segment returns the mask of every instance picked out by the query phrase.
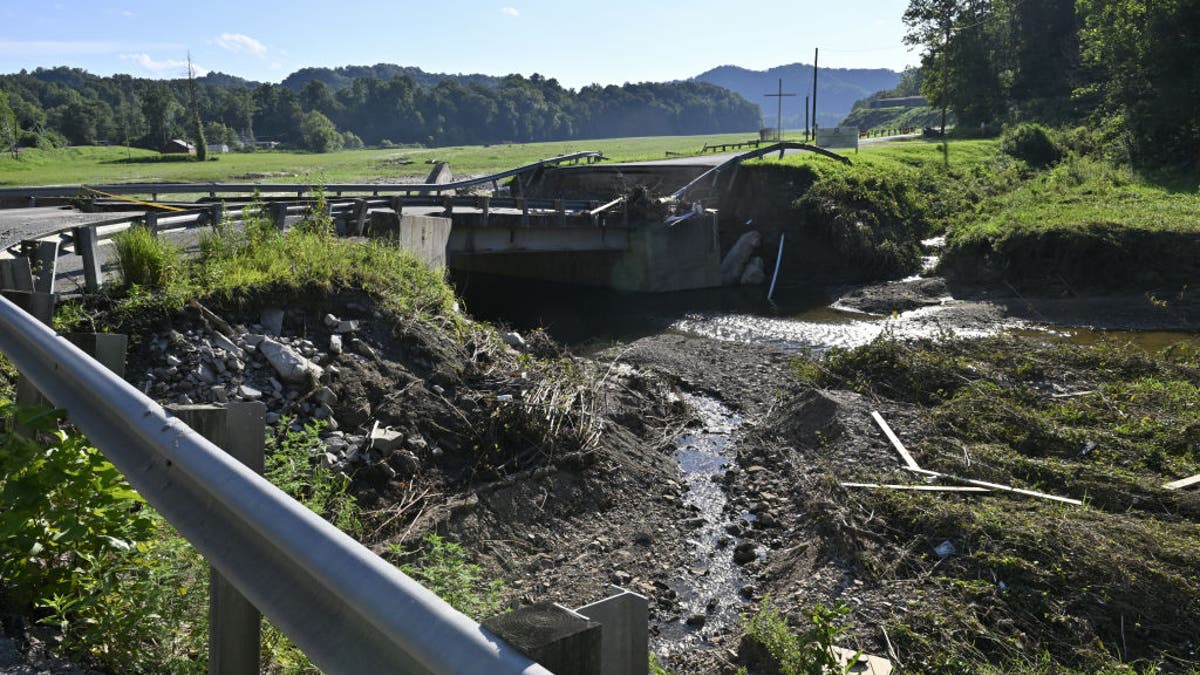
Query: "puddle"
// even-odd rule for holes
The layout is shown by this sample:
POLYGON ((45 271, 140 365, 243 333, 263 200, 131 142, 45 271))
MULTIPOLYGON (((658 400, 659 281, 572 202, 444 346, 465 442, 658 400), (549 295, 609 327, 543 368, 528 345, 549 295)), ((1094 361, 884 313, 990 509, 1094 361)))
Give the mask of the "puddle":
POLYGON ((683 500, 703 522, 699 527, 690 528, 687 539, 693 551, 688 566, 667 584, 675 592, 679 606, 678 615, 669 620, 655 622, 651 646, 656 655, 667 656, 704 646, 710 637, 736 627, 744 603, 738 593, 748 580, 741 567, 733 562, 734 551, 740 540, 727 532, 727 526, 742 521, 744 527, 756 518, 750 513, 739 513, 731 521, 727 506, 727 497, 718 480, 735 462, 725 454, 743 422, 742 418, 711 398, 685 394, 684 399, 702 421, 702 427, 688 430, 677 438, 675 456, 688 489, 683 500), (704 616, 703 625, 687 625, 687 619, 704 616))

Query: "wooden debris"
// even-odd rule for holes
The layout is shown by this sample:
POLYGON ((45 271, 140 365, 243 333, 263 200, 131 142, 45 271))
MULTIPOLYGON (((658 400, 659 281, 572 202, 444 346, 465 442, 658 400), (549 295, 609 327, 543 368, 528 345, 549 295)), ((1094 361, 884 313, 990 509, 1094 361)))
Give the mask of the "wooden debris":
POLYGON ((945 492, 984 493, 991 491, 988 488, 978 487, 927 485, 887 484, 842 482, 840 486, 851 488, 885 489, 914 491, 945 492))
POLYGON ((965 478, 926 469, 915 468, 909 470, 925 475, 952 480, 971 485, 988 488, 994 490, 1014 493, 1075 505, 1083 505, 1080 500, 1042 493, 989 482, 965 478))
POLYGON ((1162 486, 1164 489, 1175 490, 1190 487, 1197 484, 1200 484, 1200 474, 1168 483, 1162 486))
POLYGON ((893 671, 893 666, 891 662, 883 658, 832 645, 830 649, 833 656, 844 664, 844 670, 838 672, 855 673, 865 673, 869 675, 891 675, 893 671))
POLYGON ((872 411, 871 415, 892 443, 900 455, 909 470, 918 470, 920 467, 891 428, 877 411, 872 411))

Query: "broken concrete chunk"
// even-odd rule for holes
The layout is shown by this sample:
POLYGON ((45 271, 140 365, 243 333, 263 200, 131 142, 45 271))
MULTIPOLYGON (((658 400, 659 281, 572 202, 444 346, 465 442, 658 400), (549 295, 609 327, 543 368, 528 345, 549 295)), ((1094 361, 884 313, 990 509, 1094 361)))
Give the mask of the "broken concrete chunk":
POLYGON ((258 345, 258 349, 283 380, 292 383, 302 383, 319 379, 323 371, 321 367, 310 361, 291 348, 273 340, 266 338, 258 345))
POLYGON ((329 349, 330 353, 337 355, 343 353, 343 339, 341 335, 334 334, 330 336, 329 349))
POLYGON ((219 347, 235 357, 244 358, 245 355, 242 349, 227 337, 217 332, 212 339, 213 345, 219 347))
POLYGON ((740 280, 740 285, 760 285, 766 282, 766 274, 764 268, 764 263, 762 257, 754 256, 747 264, 741 275, 740 280))
POLYGON ((256 388, 243 384, 238 387, 238 396, 246 400, 259 400, 262 396, 262 392, 256 388))
POLYGON ((343 334, 359 330, 359 322, 355 320, 341 320, 343 321, 338 321, 336 325, 332 327, 335 334, 343 334))
POLYGON ((389 454, 399 448, 404 442, 404 436, 401 432, 387 428, 377 428, 372 430, 370 437, 370 447, 385 455, 389 454))
POLYGON ((722 261, 720 271, 722 285, 735 285, 739 280, 746 265, 754 250, 758 248, 761 242, 761 236, 759 232, 753 230, 742 235, 733 246, 722 261))
POLYGON ((326 327, 330 328, 334 328, 339 324, 340 320, 334 315, 328 312, 323 318, 323 322, 326 327))
POLYGON ((329 387, 323 386, 312 392, 313 399, 319 403, 326 406, 331 406, 339 400, 336 395, 329 387))

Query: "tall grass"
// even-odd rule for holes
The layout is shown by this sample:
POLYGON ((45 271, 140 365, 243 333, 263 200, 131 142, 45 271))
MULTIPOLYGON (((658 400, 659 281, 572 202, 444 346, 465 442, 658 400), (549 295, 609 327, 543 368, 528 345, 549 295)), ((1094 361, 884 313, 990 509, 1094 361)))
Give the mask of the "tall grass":
POLYGON ((113 239, 119 269, 124 286, 139 286, 157 288, 167 285, 180 269, 181 265, 179 249, 165 238, 157 238, 144 226, 135 226, 115 235, 113 239))

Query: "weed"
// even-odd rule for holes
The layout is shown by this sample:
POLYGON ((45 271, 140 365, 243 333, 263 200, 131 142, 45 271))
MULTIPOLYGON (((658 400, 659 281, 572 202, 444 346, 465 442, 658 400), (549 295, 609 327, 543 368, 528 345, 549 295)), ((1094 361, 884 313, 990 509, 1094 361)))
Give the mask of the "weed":
MULTIPOLYGON (((501 607, 501 597, 504 587, 503 581, 484 579, 482 568, 477 564, 470 562, 464 549, 459 545, 435 534, 429 534, 423 541, 425 549, 418 562, 401 564, 401 569, 461 612, 479 621, 497 613, 501 607)), ((389 546, 391 555, 398 559, 412 556, 399 545, 393 544, 389 546)))
POLYGON ((843 604, 830 608, 818 603, 805 612, 807 623, 798 634, 792 630, 786 618, 772 603, 769 597, 764 597, 757 613, 748 619, 743 618, 743 652, 749 651, 756 658, 765 657, 781 675, 825 675, 829 673, 848 673, 850 665, 842 662, 833 650, 839 638, 847 630, 840 621, 850 610, 843 604))
POLYGON ((177 247, 164 237, 155 237, 146 227, 136 226, 114 235, 113 241, 123 285, 159 288, 164 287, 181 268, 180 253, 177 247))
POLYGON ((264 476, 273 484, 317 514, 323 517, 348 534, 355 536, 361 533, 360 510, 354 497, 349 491, 350 477, 334 471, 322 463, 314 451, 324 446, 319 438, 327 422, 314 419, 302 427, 293 424, 291 418, 283 417, 267 438, 264 476))

